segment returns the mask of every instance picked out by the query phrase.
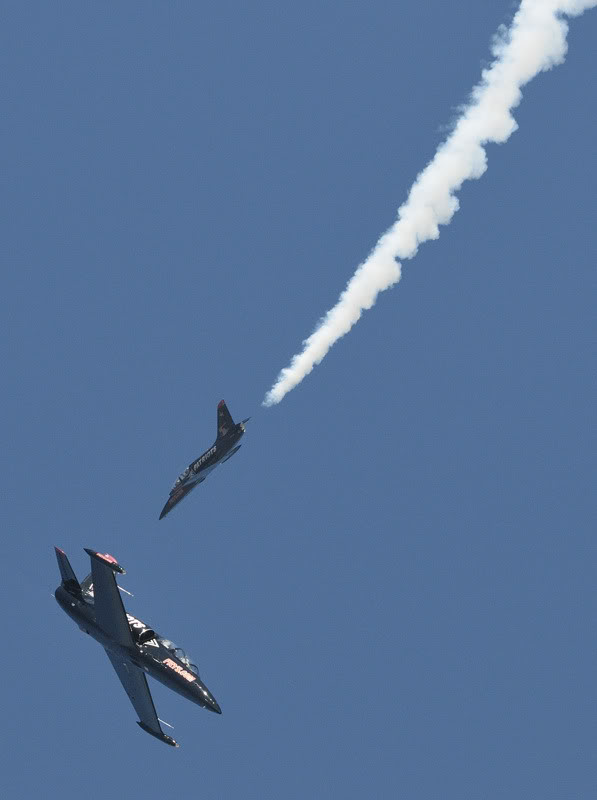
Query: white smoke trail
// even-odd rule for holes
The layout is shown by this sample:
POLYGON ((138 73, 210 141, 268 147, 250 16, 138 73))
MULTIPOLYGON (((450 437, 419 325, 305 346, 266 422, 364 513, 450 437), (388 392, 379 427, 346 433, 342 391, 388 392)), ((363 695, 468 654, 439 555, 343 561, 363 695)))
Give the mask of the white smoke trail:
POLYGON ((263 404, 269 406, 277 403, 321 361, 335 342, 349 331, 359 319, 363 310, 371 308, 380 292, 389 288, 401 278, 401 268, 396 258, 412 258, 421 243, 439 236, 439 226, 450 222, 459 205, 454 194, 466 180, 479 178, 487 168, 484 143, 504 143, 518 127, 510 112, 521 101, 521 87, 539 73, 563 62, 566 54, 568 25, 561 15, 576 16, 597 5, 597 0, 523 0, 509 28, 502 27, 495 38, 492 50, 495 61, 485 70, 447 140, 440 145, 434 157, 418 176, 410 191, 407 201, 399 208, 397 221, 383 234, 366 260, 359 266, 334 307, 328 311, 314 332, 303 343, 303 350, 292 358, 291 364, 281 371, 276 382, 266 395, 263 404))

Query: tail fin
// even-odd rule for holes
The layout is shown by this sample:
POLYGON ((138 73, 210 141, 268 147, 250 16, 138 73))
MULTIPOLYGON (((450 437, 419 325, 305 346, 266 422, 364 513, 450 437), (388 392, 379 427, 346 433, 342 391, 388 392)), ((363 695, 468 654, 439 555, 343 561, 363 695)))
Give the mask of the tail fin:
POLYGON ((67 590, 75 594, 79 595, 82 593, 80 585, 64 551, 57 547, 55 547, 55 551, 63 585, 67 590))
POLYGON ((235 424, 228 409, 224 400, 221 400, 218 405, 217 410, 217 439, 224 437, 234 426, 235 424))

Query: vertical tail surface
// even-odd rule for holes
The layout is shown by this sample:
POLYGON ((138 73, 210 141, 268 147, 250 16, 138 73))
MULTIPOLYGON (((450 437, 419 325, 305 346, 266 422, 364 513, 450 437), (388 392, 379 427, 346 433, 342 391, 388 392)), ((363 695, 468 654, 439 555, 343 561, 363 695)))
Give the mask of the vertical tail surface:
POLYGON ((218 439, 223 437, 234 428, 234 422, 224 400, 221 400, 218 405, 217 410, 217 437, 218 439))
POLYGON ((64 551, 57 547, 55 547, 55 551, 63 586, 71 592, 81 593, 81 587, 66 555, 64 551))

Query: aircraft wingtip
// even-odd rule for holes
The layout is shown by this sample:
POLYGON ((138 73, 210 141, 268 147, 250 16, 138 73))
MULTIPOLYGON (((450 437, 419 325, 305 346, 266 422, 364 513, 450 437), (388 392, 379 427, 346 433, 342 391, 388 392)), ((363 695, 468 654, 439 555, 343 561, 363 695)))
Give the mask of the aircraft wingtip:
POLYGON ((100 553, 89 548, 83 548, 84 550, 89 556, 107 564, 112 570, 121 574, 126 574, 126 570, 121 566, 113 556, 107 553, 100 553))
POLYGON ((179 747, 178 743, 171 737, 165 734, 160 730, 159 732, 142 721, 137 721, 137 723, 141 729, 153 736, 159 740, 171 746, 175 747, 179 747))

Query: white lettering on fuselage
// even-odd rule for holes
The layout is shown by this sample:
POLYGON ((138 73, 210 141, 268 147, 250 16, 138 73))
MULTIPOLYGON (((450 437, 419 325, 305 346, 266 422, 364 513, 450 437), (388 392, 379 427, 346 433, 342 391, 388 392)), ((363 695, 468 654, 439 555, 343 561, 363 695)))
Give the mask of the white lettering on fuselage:
MULTIPOLYGON (((130 627, 137 630, 144 630, 149 629, 149 626, 144 623, 133 616, 127 612, 126 614, 130 627)), ((159 645, 155 638, 144 642, 144 645, 159 647, 159 645)))
POLYGON ((216 446, 214 446, 201 456, 192 466, 193 471, 196 473, 202 464, 210 458, 216 451, 216 446))
POLYGON ((141 629, 149 628, 149 626, 144 623, 128 613, 126 614, 130 625, 132 628, 141 629))

